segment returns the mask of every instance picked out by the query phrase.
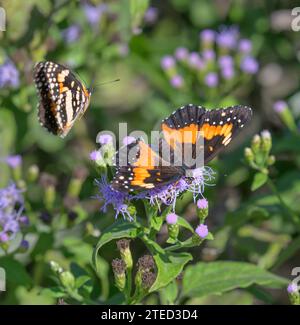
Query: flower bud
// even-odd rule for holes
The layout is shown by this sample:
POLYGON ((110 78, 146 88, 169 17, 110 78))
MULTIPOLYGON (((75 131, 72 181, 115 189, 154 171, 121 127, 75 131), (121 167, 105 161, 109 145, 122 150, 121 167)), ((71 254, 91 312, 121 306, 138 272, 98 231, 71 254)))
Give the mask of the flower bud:
POLYGON ((272 156, 269 156, 267 160, 267 164, 270 166, 274 164, 276 160, 274 155, 270 155, 272 156))
POLYGON ((261 137, 257 134, 255 135, 254 136, 252 140, 251 147, 251 148, 254 155, 254 156, 259 153, 261 144, 261 137))
POLYGON ((70 289, 74 289, 75 285, 75 279, 72 273, 68 271, 64 271, 59 273, 59 278, 61 282, 61 284, 65 287, 70 289))
POLYGON ((30 182, 34 182, 38 179, 39 173, 39 167, 36 165, 32 165, 28 168, 27 177, 28 181, 30 182))
POLYGON ((299 292, 298 287, 295 283, 290 283, 287 288, 287 289, 292 306, 293 305, 300 305, 300 296, 299 292))
POLYGON ((130 249, 130 240, 126 239, 120 239, 122 240, 118 240, 116 244, 119 251, 122 259, 125 263, 127 269, 132 269, 133 263, 132 257, 130 249))
POLYGON ((266 154, 268 154, 270 152, 272 145, 272 140, 270 132, 267 130, 265 130, 261 132, 261 145, 262 151, 266 154))
POLYGON ((199 199, 197 202, 197 208, 198 206, 197 214, 200 220, 200 224, 201 222, 202 224, 208 215, 208 202, 204 197, 203 199, 199 199))
POLYGON ((244 151, 244 155, 246 160, 249 164, 252 164, 254 161, 254 155, 252 150, 250 149, 252 148, 246 147, 244 151))
POLYGON ((115 279, 115 283, 117 287, 120 291, 123 291, 125 289, 126 283, 126 265, 124 261, 120 259, 113 259, 112 263, 112 267, 115 279))
POLYGON ((20 253, 25 253, 29 248, 29 243, 28 241, 23 239, 21 242, 19 247, 18 250, 20 253))
POLYGON ((50 267, 52 271, 56 273, 60 273, 64 271, 63 270, 58 263, 54 261, 50 261, 50 267))

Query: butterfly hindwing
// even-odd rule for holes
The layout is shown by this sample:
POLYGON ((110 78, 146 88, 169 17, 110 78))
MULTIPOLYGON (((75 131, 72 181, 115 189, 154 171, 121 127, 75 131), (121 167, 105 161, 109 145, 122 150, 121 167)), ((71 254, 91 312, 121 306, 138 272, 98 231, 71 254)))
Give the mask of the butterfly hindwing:
POLYGON ((114 178, 112 182, 112 187, 116 190, 128 192, 153 189, 157 186, 167 185, 168 184, 174 182, 179 179, 183 172, 182 168, 171 166, 166 162, 147 144, 139 139, 129 145, 121 148, 117 154, 116 161, 117 170, 114 178))
POLYGON ((39 108, 39 118, 40 122, 49 132, 62 137, 66 136, 73 125, 76 119, 83 115, 89 104, 90 94, 86 88, 76 77, 70 70, 62 65, 47 61, 36 63, 34 70, 34 78, 40 99, 39 108))

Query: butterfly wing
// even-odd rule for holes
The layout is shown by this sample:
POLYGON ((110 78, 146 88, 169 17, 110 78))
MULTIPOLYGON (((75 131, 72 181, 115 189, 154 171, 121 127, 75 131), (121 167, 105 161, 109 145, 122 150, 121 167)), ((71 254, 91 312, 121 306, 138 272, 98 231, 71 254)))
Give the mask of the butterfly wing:
MULTIPOLYGON (((161 125, 163 138, 174 151, 174 156, 183 155, 192 157, 193 160, 196 160, 200 154, 204 155, 203 163, 207 163, 215 157, 219 152, 225 148, 251 118, 252 112, 251 108, 239 105, 221 109, 211 110, 207 110, 200 106, 190 104, 180 108, 174 112, 167 118, 163 120, 161 125), (187 143, 191 145, 186 147, 187 143)), ((193 169, 196 166, 188 166, 193 169)))
POLYGON ((62 137, 66 136, 76 120, 83 115, 89 104, 90 95, 88 90, 84 86, 68 68, 50 61, 36 63, 34 70, 34 80, 40 97, 39 110, 39 118, 40 122, 49 132, 62 137))
POLYGON ((116 173, 112 181, 112 187, 116 190, 125 192, 142 191, 152 189, 158 186, 163 186, 174 182, 180 178, 184 171, 181 167, 170 166, 167 162, 162 160, 160 156, 148 145, 139 139, 134 142, 120 149, 116 156, 116 164, 117 168, 116 173))

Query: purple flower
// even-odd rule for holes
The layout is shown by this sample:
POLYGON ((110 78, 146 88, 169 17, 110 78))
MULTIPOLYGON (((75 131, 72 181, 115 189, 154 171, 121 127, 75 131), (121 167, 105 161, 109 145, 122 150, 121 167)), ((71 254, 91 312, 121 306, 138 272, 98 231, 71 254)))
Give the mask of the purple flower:
POLYGON ((23 215, 19 217, 19 221, 20 225, 25 226, 29 226, 30 222, 29 223, 29 218, 27 216, 23 216, 23 215))
POLYGON ((252 57, 251 56, 247 56, 242 59, 241 64, 240 66, 243 71, 250 74, 255 74, 258 70, 259 66, 257 61, 252 57))
POLYGON ((197 52, 191 52, 189 56, 189 62, 190 66, 199 70, 203 69, 204 65, 203 61, 200 56, 197 52))
POLYGON ((212 50, 206 50, 202 52, 202 57, 203 55, 204 60, 209 61, 211 61, 215 59, 216 55, 214 51, 212 50))
POLYGON ((99 192, 100 194, 96 197, 99 198, 102 202, 103 200, 103 205, 101 209, 104 212, 108 211, 107 210, 107 206, 112 205, 116 213, 115 214, 115 219, 121 213, 124 219, 128 219, 130 221, 133 219, 130 214, 128 210, 128 206, 125 202, 130 201, 131 197, 126 193, 121 192, 113 189, 105 177, 102 177, 100 181, 96 181, 97 186, 98 184, 99 192))
POLYGON ((81 30, 80 26, 76 24, 74 24, 62 31, 62 35, 64 40, 68 43, 73 43, 78 40, 80 36, 81 30))
POLYGON ((161 60, 161 66, 163 70, 168 70, 174 67, 175 65, 175 61, 173 57, 169 55, 164 56, 161 60))
POLYGON ((212 72, 208 73, 205 77, 205 84, 209 87, 216 87, 218 84, 218 75, 216 73, 212 72))
POLYGON ((215 39, 216 34, 215 31, 214 31, 210 29, 206 29, 202 31, 199 36, 200 36, 201 40, 205 43, 212 43, 215 39))
POLYGON ((9 241, 10 238, 9 238, 8 234, 4 233, 5 232, 0 232, 0 243, 4 243, 8 241, 9 241))
POLYGON ((113 139, 111 135, 107 134, 102 134, 102 136, 101 134, 97 140, 99 144, 100 143, 102 145, 108 144, 112 144, 113 143, 113 139))
POLYGON ((208 227, 206 225, 202 224, 200 224, 196 229, 195 231, 197 235, 203 239, 204 238, 208 235, 208 227))
POLYGON ((7 87, 11 87, 15 88, 19 86, 19 73, 16 67, 13 62, 7 59, 0 67, 0 88, 7 87))
POLYGON ((14 207, 17 203, 19 204, 23 204, 23 199, 22 194, 21 196, 22 191, 18 189, 14 183, 10 183, 6 188, 0 189, 0 209, 5 209, 10 207, 14 207))
POLYGON ((22 215, 23 207, 23 198, 21 194, 21 190, 17 189, 16 184, 12 183, 5 188, 0 189, 0 242, 6 242, 13 239, 18 232, 20 231, 20 227, 23 220, 24 220, 24 216, 22 215))
POLYGON ((22 251, 27 251, 29 247, 29 242, 27 240, 23 239, 20 244, 20 249, 21 247, 22 251))
POLYGON ((104 12, 106 12, 108 8, 109 7, 105 4, 99 4, 98 6, 94 6, 89 4, 86 4, 82 6, 87 20, 91 26, 95 26, 98 25, 104 12))
POLYGON ((233 67, 234 65, 234 63, 233 58, 229 55, 225 55, 220 57, 219 56, 218 62, 221 69, 227 68, 229 67, 233 67))
POLYGON ((296 293, 298 292, 298 286, 294 283, 293 282, 289 284, 287 288, 287 290, 289 294, 296 293))
POLYGON ((221 73, 224 79, 229 80, 233 78, 234 76, 234 68, 229 66, 224 68, 221 71, 221 73))
POLYGON ((238 46, 240 52, 245 53, 247 54, 251 52, 252 48, 252 42, 248 39, 241 39, 238 46))
POLYGON ((216 41, 219 46, 224 48, 231 49, 232 49, 236 47, 239 35, 238 27, 237 29, 235 26, 227 27, 223 26, 223 27, 219 33, 217 34, 216 41))
POLYGON ((183 85, 183 79, 180 75, 176 75, 172 77, 170 81, 171 85, 175 88, 181 88, 183 85))
POLYGON ((131 136, 127 136, 123 138, 122 142, 124 146, 127 146, 132 143, 136 141, 136 138, 135 138, 131 136))
POLYGON ((178 215, 177 215, 174 213, 169 213, 169 215, 168 213, 166 217, 166 221, 169 225, 173 225, 177 223, 178 219, 178 215))
POLYGON ((288 106, 286 102, 282 100, 278 100, 280 101, 276 101, 273 106, 273 108, 276 112, 280 114, 281 113, 286 109, 287 109, 288 106))
POLYGON ((157 21, 158 15, 158 9, 154 7, 149 7, 145 13, 144 17, 144 21, 149 24, 153 24, 157 21))
POLYGON ((197 202, 197 207, 200 209, 207 209, 208 207, 208 202, 204 197, 203 199, 199 199, 197 202))
POLYGON ((182 61, 187 59, 189 54, 188 49, 184 47, 178 47, 175 51, 175 56, 174 54, 175 58, 179 61, 182 61))
POLYGON ((19 167, 22 163, 22 157, 19 155, 14 155, 6 157, 5 162, 6 160, 6 162, 10 167, 14 169, 15 168, 19 167))
POLYGON ((92 161, 94 161, 101 160, 102 158, 101 152, 99 150, 95 150, 91 152, 89 156, 92 161))

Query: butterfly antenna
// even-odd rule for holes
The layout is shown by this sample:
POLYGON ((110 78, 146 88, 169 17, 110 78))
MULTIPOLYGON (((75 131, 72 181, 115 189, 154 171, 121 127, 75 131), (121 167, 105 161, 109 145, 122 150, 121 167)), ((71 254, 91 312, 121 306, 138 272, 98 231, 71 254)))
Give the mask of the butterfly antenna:
POLYGON ((120 79, 118 78, 114 80, 113 80, 100 83, 93 85, 94 81, 94 78, 91 84, 90 89, 93 91, 100 86, 116 82, 120 81, 120 79))

